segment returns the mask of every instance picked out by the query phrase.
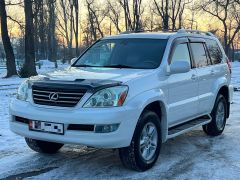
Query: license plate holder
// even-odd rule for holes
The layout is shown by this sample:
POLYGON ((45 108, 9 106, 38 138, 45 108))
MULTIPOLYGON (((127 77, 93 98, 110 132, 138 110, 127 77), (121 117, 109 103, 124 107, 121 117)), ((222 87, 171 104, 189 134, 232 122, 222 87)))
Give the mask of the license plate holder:
POLYGON ((29 120, 29 130, 34 131, 42 132, 47 133, 55 134, 64 135, 64 124, 60 123, 56 123, 43 121, 31 120, 29 120))

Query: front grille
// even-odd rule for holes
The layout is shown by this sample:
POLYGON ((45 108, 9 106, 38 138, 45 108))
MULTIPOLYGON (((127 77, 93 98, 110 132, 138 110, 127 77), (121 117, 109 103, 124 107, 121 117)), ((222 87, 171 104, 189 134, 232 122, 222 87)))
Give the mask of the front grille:
POLYGON ((72 88, 67 87, 67 85, 62 85, 62 87, 57 87, 59 88, 53 87, 39 86, 33 85, 32 88, 33 100, 35 104, 45 105, 50 106, 71 107, 74 107, 81 99, 86 92, 86 89, 80 89, 76 88, 70 89, 72 88))

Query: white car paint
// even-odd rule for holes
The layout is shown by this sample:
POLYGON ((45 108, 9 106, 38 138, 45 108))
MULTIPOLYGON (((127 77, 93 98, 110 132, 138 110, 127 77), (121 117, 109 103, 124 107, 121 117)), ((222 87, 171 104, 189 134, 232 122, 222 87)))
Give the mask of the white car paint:
MULTIPOLYGON (((77 105, 71 108, 38 105, 33 102, 31 89, 29 89, 29 98, 27 102, 14 99, 10 105, 10 115, 11 113, 10 127, 12 131, 22 136, 41 140, 64 143, 81 144, 95 147, 112 148, 117 148, 129 146, 139 118, 145 107, 152 102, 158 101, 161 105, 162 121, 162 138, 165 142, 168 138, 168 128, 179 124, 202 115, 209 114, 212 110, 219 89, 223 86, 229 86, 230 80, 230 74, 225 61, 223 60, 222 64, 211 66, 204 68, 195 68, 186 73, 174 74, 170 74, 167 72, 169 68, 168 59, 172 43, 176 38, 183 37, 199 37, 204 38, 204 35, 181 33, 140 33, 136 34, 126 34, 107 37, 103 39, 135 38, 168 39, 168 41, 161 64, 157 69, 152 70, 142 69, 94 68, 80 68, 72 67, 65 71, 58 71, 44 75, 51 80, 66 81, 73 81, 77 79, 112 80, 120 81, 129 87, 128 95, 122 107, 102 108, 83 108, 83 104, 87 101, 92 94, 87 92, 77 105), (64 123, 65 127, 65 134, 63 136, 52 134, 30 131, 27 124, 14 121, 14 116, 18 116, 30 119, 60 123, 64 123), (116 131, 109 133, 101 133, 74 131, 66 129, 67 125, 71 123, 76 124, 92 124, 96 125, 120 123, 119 127, 116 131), (211 76, 212 69, 216 72, 211 76), (194 74, 197 78, 191 78, 194 74)), ((208 38, 216 39, 213 36, 208 38)))
POLYGON ((65 80, 70 81, 74 81, 77 79, 87 79, 92 80, 90 79, 97 80, 114 80, 124 82, 126 82, 135 78, 138 78, 154 72, 152 70, 130 69, 107 68, 101 68, 95 67, 97 68, 87 67, 71 67, 67 70, 63 71, 56 71, 51 73, 47 73, 46 76, 52 80, 58 80, 60 81, 65 80))

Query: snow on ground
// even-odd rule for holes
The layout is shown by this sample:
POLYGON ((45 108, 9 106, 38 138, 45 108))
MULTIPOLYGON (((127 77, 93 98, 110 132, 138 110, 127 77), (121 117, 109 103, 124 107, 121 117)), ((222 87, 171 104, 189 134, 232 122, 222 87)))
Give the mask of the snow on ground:
MULTIPOLYGON (((3 90, 16 89, 19 85, 24 79, 24 78, 21 79, 16 76, 17 77, 7 78, 1 78, 4 77, 6 74, 6 69, 2 67, 0 69, 0 90, 3 90)), ((39 74, 43 74, 47 72, 49 72, 55 70, 55 66, 54 63, 47 60, 40 60, 41 67, 40 70, 37 66, 37 71, 39 74)), ((59 62, 58 63, 58 70, 60 70, 68 67, 70 65, 66 64, 63 64, 59 62)))
POLYGON ((235 88, 239 88, 240 91, 240 77, 239 79, 240 75, 240 69, 239 71, 240 67, 240 62, 233 62, 232 65, 232 79, 231 81, 235 88))
MULTIPOLYGON (((0 79, 0 171, 0 179, 20 179, 24 178, 37 179, 117 179, 188 179, 239 179, 240 173, 240 141, 239 137, 240 125, 240 91, 234 92, 234 101, 231 108, 231 114, 226 126, 224 133, 220 136, 216 137, 207 137, 200 128, 191 132, 170 140, 163 145, 158 161, 154 167, 146 172, 141 173, 128 170, 123 167, 118 157, 118 152, 112 150, 88 148, 81 146, 68 145, 64 146, 58 154, 52 155, 44 155, 36 153, 30 150, 25 143, 23 138, 10 132, 8 122, 9 117, 8 106, 10 99, 16 92, 15 88, 8 88, 7 84, 19 84, 22 80, 15 78, 9 79, 0 79)), ((233 63, 233 76, 232 78, 234 86, 240 87, 240 63, 233 63)))

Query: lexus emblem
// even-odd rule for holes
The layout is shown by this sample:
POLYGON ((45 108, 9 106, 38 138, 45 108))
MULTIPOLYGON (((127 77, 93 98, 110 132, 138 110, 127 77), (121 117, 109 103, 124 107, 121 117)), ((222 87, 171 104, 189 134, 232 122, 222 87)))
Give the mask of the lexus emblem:
POLYGON ((49 95, 49 100, 53 101, 57 101, 59 97, 59 94, 55 92, 51 92, 49 95))

